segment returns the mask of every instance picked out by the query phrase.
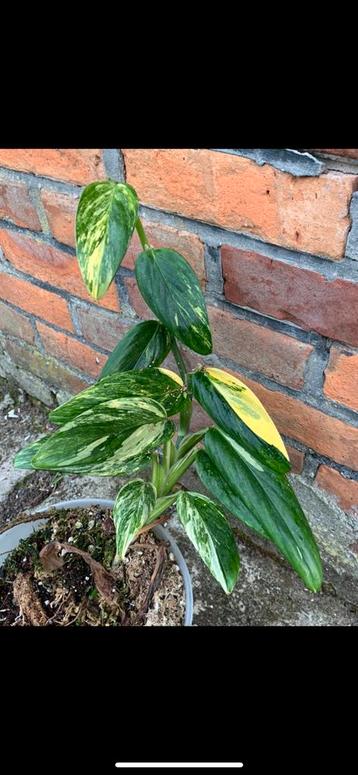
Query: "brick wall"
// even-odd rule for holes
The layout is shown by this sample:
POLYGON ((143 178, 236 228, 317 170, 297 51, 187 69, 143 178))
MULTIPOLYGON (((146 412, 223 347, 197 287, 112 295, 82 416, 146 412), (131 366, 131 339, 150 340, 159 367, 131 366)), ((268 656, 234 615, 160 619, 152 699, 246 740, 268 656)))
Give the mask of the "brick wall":
MULTIPOLYGON (((74 218, 81 187, 95 179, 127 180, 138 192, 147 234, 154 245, 175 247, 191 262, 205 290, 214 337, 215 355, 204 359, 240 375, 261 398, 287 442, 294 468, 331 493, 346 511, 355 510, 358 500, 358 149, 224 149, 145 149, 76 149, 18 150, 0 149, 0 375, 13 377, 29 391, 50 406, 93 381, 120 336, 139 318, 150 315, 134 284, 133 265, 139 246, 136 237, 111 289, 98 305, 88 296, 78 271, 74 247, 74 218)), ((191 355, 193 366, 201 359, 191 355)))

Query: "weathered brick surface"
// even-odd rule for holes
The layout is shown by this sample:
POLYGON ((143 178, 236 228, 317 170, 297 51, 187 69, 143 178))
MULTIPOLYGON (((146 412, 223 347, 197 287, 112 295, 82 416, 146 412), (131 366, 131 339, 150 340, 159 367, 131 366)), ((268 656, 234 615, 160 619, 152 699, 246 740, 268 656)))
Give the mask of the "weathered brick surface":
MULTIPOLYGON (((206 278, 204 258, 204 245, 200 239, 196 235, 184 230, 176 229, 162 224, 149 222, 143 219, 143 224, 147 238, 152 246, 156 248, 162 247, 171 248, 182 254, 191 265, 198 277, 203 288, 204 287, 206 278)), ((135 260, 142 249, 138 236, 135 231, 127 253, 122 265, 127 268, 133 269, 135 264, 135 260)))
POLYGON ((337 149, 333 148, 329 149, 325 148, 321 149, 311 149, 313 152, 322 153, 330 155, 340 156, 352 158, 354 159, 358 159, 358 149, 337 149))
POLYGON ((292 467, 292 472, 298 474, 302 472, 303 468, 305 455, 302 451, 298 450, 290 445, 285 444, 289 457, 292 467))
POLYGON ((30 343, 34 342, 34 331, 29 319, 7 305, 0 302, 0 331, 10 334, 30 343))
POLYGON ((37 323, 37 327, 43 343, 48 353, 56 358, 63 360, 74 366, 86 374, 97 377, 107 359, 104 355, 92 349, 92 348, 41 323, 37 323))
POLYGON ((77 308, 77 318, 79 322, 81 332, 85 339, 92 343, 111 352, 118 342, 135 323, 125 323, 114 314, 112 315, 96 308, 77 308))
POLYGON ((313 350, 312 346, 280 333, 269 329, 246 320, 235 318, 233 314, 227 311, 213 307, 209 307, 209 317, 212 329, 213 337, 214 352, 231 359, 241 366, 260 372, 282 384, 297 388, 303 387, 304 382, 304 373, 307 360, 313 350))
POLYGON ((15 341, 2 338, 2 347, 9 357, 17 364, 25 370, 44 380, 55 388, 61 387, 71 393, 76 393, 87 387, 88 383, 63 365, 59 363, 53 358, 43 355, 39 350, 15 341))
POLYGON ((223 245, 222 258, 225 296, 229 301, 264 313, 281 320, 288 320, 305 329, 312 330, 331 338, 358 346, 358 283, 343 279, 327 279, 317 272, 302 268, 250 251, 246 251, 223 245))
POLYGON ((12 181, 0 175, 0 219, 7 220, 16 225, 34 230, 41 230, 41 226, 36 209, 30 197, 27 184, 21 181, 12 181))
POLYGON ((358 429, 341 420, 326 414, 318 409, 304 404, 301 400, 267 388, 255 381, 251 380, 237 372, 226 370, 237 376, 256 393, 277 426, 280 432, 290 438, 301 442, 311 449, 332 459, 336 462, 346 466, 354 470, 358 469, 358 429))
POLYGON ((354 410, 358 411, 358 353, 350 352, 337 347, 332 347, 330 353, 328 365, 325 371, 324 392, 327 397, 333 400, 343 404, 354 410))
POLYGON ((37 175, 82 185, 107 177, 105 172, 102 149, 0 149, 0 165, 15 170, 33 173, 37 175))
POLYGON ((343 510, 348 511, 355 510, 358 516, 358 482, 345 477, 337 471, 325 465, 320 465, 315 478, 315 484, 333 495, 337 498, 338 503, 343 510))
POLYGON ((140 318, 145 319, 151 319, 155 318, 154 312, 152 313, 147 304, 146 304, 139 291, 134 277, 125 277, 124 281, 128 294, 129 301, 133 309, 140 318))
POLYGON ((351 224, 351 228, 348 235, 346 249, 346 256, 354 260, 358 260, 358 191, 353 196, 351 201, 350 210, 351 224))
MULTIPOLYGON (((6 258, 19 270, 53 286, 65 290, 74 295, 96 304, 95 300, 89 295, 82 279, 76 258, 36 238, 6 230, 0 228, 0 245, 6 258)), ((97 303, 101 306, 115 310, 119 310, 119 302, 116 288, 113 283, 105 296, 97 303)))
POLYGON ((79 195, 62 193, 49 189, 42 189, 41 194, 41 198, 52 234, 58 241, 71 247, 75 247, 75 217, 79 199, 79 195))
POLYGON ((202 149, 123 149, 127 174, 127 181, 135 187, 142 203, 259 237, 268 242, 327 257, 334 260, 343 258, 347 234, 350 224, 348 211, 351 196, 358 183, 357 176, 331 172, 317 177, 295 177, 279 171, 268 165, 260 166, 244 157, 202 149))
POLYGON ((4 300, 9 302, 20 308, 69 331, 73 331, 73 326, 67 303, 64 299, 53 293, 38 287, 29 282, 15 277, 4 272, 0 272, 0 297, 4 300))

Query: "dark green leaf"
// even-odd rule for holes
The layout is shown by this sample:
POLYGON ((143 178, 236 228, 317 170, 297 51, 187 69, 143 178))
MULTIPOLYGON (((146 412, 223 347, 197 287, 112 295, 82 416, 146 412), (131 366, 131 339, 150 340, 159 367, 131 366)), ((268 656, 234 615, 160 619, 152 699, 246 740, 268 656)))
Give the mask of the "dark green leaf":
POLYGON ((302 579, 307 587, 313 591, 318 591, 322 583, 322 566, 316 542, 306 518, 287 477, 267 467, 250 454, 233 439, 217 429, 211 429, 205 436, 205 450, 212 463, 209 468, 206 456, 199 452, 198 473, 203 482, 218 499, 237 517, 256 530, 255 522, 260 525, 265 535, 272 541, 302 579), (251 514, 253 524, 251 525, 247 514, 251 514))
POLYGON ((109 400, 128 397, 137 397, 150 398, 159 402, 165 409, 169 417, 178 412, 185 400, 184 387, 159 369, 151 368, 138 372, 130 371, 112 375, 102 379, 94 385, 78 394, 73 398, 55 409, 50 413, 49 418, 52 422, 59 424, 66 423, 90 408, 109 400))
POLYGON ((175 250, 165 249, 150 249, 141 253, 136 260, 135 270, 137 282, 141 293, 150 308, 171 333, 195 352, 206 355, 212 352, 212 342, 210 329, 204 297, 198 280, 189 263, 175 250))
POLYGON ((140 323, 134 326, 121 340, 117 345, 109 357, 101 373, 101 378, 115 373, 133 370, 138 370, 153 366, 159 366, 165 359, 171 347, 171 340, 170 335, 166 328, 159 322, 154 320, 148 320, 140 323))
POLYGON ((210 493, 216 497, 218 501, 234 515, 240 519, 247 525, 263 537, 268 538, 268 536, 260 523, 246 506, 241 497, 232 489, 215 464, 204 450, 199 450, 196 460, 196 469, 201 480, 210 493))
POLYGON ((236 582, 239 571, 239 555, 234 535, 226 518, 219 508, 207 497, 195 492, 180 492, 176 502, 176 506, 179 517, 189 538, 214 577, 220 584, 227 594, 231 593, 236 582))
POLYGON ((253 456, 274 470, 285 472, 291 469, 290 462, 275 445, 268 443, 253 432, 218 390, 214 381, 212 381, 206 372, 202 370, 191 375, 190 382, 194 396, 208 414, 220 428, 233 438, 253 456))
POLYGON ((113 516, 116 532, 116 554, 119 559, 123 559, 130 544, 136 536, 139 531, 148 521, 156 500, 156 493, 152 484, 139 479, 128 482, 122 487, 118 493, 113 508, 113 516))
POLYGON ((78 206, 76 220, 76 232, 77 254, 79 264, 83 279, 90 294, 96 299, 100 299, 108 288, 125 254, 133 232, 138 212, 138 200, 133 187, 110 180, 92 183, 83 190, 78 206))

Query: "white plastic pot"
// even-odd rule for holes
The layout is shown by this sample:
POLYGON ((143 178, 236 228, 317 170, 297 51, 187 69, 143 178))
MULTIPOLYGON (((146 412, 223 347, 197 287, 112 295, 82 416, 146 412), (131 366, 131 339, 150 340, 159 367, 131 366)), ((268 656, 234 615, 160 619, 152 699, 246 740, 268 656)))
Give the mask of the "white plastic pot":
MULTIPOLYGON (((0 535, 0 566, 5 561, 6 557, 12 550, 16 548, 21 539, 26 538, 34 531, 40 528, 43 524, 46 517, 35 518, 37 514, 45 514, 54 509, 61 510, 77 508, 81 509, 93 506, 100 506, 104 508, 113 508, 114 501, 109 499, 95 498, 84 498, 51 503, 45 506, 41 506, 34 509, 34 520, 30 522, 22 523, 11 528, 0 535)), ((153 533, 160 539, 169 543, 172 552, 182 575, 184 588, 185 600, 185 607, 184 626, 191 626, 193 615, 193 596, 191 578, 185 561, 177 544, 167 529, 160 525, 153 527, 153 533)))

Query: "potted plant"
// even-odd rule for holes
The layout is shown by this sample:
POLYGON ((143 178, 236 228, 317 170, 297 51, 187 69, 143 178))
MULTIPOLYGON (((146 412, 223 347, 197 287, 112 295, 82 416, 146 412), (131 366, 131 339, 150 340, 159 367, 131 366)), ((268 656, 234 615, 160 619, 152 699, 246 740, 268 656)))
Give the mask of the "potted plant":
MULTIPOLYGON (((186 259, 175 250, 150 246, 138 213, 138 198, 132 186, 110 180, 89 184, 80 196, 76 220, 77 257, 84 282, 91 296, 98 301, 107 291, 126 252, 135 229, 143 247, 135 262, 135 276, 140 293, 156 318, 136 324, 121 340, 108 359, 97 382, 51 412, 49 418, 59 428, 18 452, 15 467, 100 476, 131 477, 119 490, 112 509, 113 554, 109 567, 101 556, 105 584, 112 584, 117 602, 119 593, 113 578, 123 579, 123 571, 130 548, 175 511, 187 535, 205 564, 226 593, 231 594, 238 576, 240 564, 237 542, 223 508, 265 539, 272 541, 309 590, 318 591, 322 583, 322 567, 318 549, 311 529, 287 477, 291 467, 284 443, 272 420, 255 394, 240 380, 226 371, 201 364, 192 370, 187 367, 181 345, 202 356, 212 353, 212 339, 204 297, 198 279, 186 259), (190 429, 193 401, 197 401, 213 421, 213 425, 192 433, 190 429), (181 483, 183 475, 193 464, 208 494, 188 491, 181 483), (171 351, 179 373, 169 371, 161 366, 171 351)), ((39 551, 46 572, 63 570, 65 552, 71 554, 66 541, 51 541, 39 551)), ((88 575, 102 574, 99 569, 89 563, 88 575)))

